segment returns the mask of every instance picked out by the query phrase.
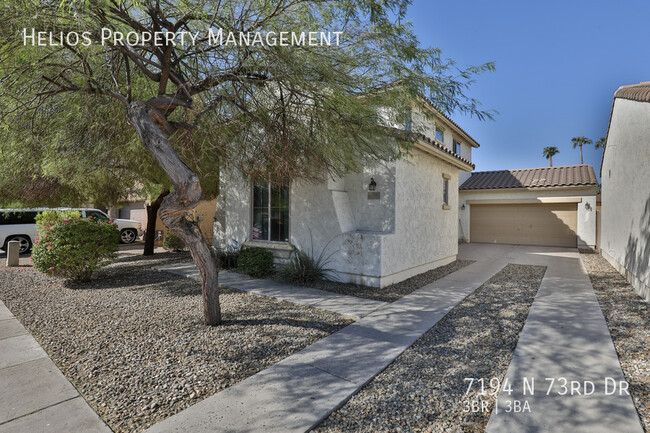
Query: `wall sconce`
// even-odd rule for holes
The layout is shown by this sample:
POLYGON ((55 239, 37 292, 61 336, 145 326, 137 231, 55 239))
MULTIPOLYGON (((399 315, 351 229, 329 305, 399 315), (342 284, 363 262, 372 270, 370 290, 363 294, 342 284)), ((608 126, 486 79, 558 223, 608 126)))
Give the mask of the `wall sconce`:
POLYGON ((465 210, 466 206, 465 208, 465 204, 462 204, 461 209, 461 210, 465 210))
POLYGON ((589 202, 586 202, 585 205, 585 209, 588 210, 592 210, 592 208, 589 202))
POLYGON ((371 191, 375 191, 376 189, 377 184, 374 179, 375 178, 371 178, 368 186, 368 190, 371 191))

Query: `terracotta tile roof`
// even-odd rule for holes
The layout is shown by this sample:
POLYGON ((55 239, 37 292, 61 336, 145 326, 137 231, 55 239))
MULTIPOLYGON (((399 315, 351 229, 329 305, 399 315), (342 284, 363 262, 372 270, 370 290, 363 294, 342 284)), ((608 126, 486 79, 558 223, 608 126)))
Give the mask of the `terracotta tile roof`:
POLYGON ((614 98, 629 99, 642 102, 650 102, 650 81, 648 81, 637 84, 621 86, 614 94, 614 98))
POLYGON ((593 168, 587 164, 579 165, 508 170, 477 172, 472 173, 470 178, 461 185, 460 190, 494 189, 511 188, 524 188, 570 186, 584 186, 597 185, 597 180, 593 168))
POLYGON ((445 146, 438 141, 430 138, 423 134, 415 133, 416 137, 421 140, 430 145, 441 150, 450 155, 451 155, 460 161, 471 166, 473 170, 476 166, 470 161, 468 159, 464 158, 450 150, 445 146))

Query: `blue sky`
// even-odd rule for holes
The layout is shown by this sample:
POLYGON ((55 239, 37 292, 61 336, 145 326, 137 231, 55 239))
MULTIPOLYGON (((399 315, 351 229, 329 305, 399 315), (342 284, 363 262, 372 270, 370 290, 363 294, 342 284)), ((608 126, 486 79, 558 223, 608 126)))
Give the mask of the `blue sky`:
MULTIPOLYGON (((650 3, 646 0, 597 1, 575 0, 548 0, 543 2, 522 0, 455 0, 447 1, 415 0, 407 15, 423 45, 442 48, 443 57, 454 59, 460 67, 492 61, 496 62, 496 71, 479 76, 468 94, 482 102, 484 108, 499 111, 495 121, 483 121, 454 114, 453 118, 482 145, 472 153, 477 171, 548 166, 548 161, 542 155, 543 147, 556 146, 561 152, 552 159, 555 166, 580 163, 579 149, 572 149, 571 138, 580 134, 595 141, 606 134, 613 93, 619 86, 650 80, 650 33, 648 26, 650 3)), ((585 162, 592 165, 598 174, 601 152, 591 146, 583 146, 585 162)))

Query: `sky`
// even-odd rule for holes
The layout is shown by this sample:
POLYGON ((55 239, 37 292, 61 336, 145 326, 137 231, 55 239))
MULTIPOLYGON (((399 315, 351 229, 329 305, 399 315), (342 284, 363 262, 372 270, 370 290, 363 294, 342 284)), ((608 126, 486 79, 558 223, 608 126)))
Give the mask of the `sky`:
MULTIPOLYGON (((625 0, 613 1, 591 0, 538 1, 524 0, 450 0, 446 1, 414 0, 407 16, 423 46, 440 47, 443 57, 455 60, 460 67, 495 61, 496 71, 479 75, 467 94, 479 100, 484 108, 498 111, 494 121, 483 121, 453 113, 452 118, 482 146, 472 152, 477 171, 541 167, 549 163, 542 155, 543 147, 556 146, 561 152, 553 157, 553 166, 580 164, 579 148, 573 149, 571 138, 584 135, 595 142, 606 135, 613 94, 622 85, 650 81, 650 0, 625 0)), ((583 146, 584 162, 593 166, 598 177, 602 150, 596 150, 592 144, 583 146)))

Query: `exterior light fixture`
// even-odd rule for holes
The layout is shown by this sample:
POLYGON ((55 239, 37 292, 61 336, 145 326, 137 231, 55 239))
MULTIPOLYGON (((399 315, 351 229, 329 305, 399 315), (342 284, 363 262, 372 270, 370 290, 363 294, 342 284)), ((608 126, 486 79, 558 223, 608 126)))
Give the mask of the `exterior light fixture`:
POLYGON ((465 204, 462 204, 461 209, 461 210, 465 210, 466 206, 465 208, 465 204))
POLYGON ((377 184, 374 179, 375 178, 371 178, 368 186, 368 190, 371 191, 375 191, 376 189, 377 184))
POLYGON ((586 210, 591 210, 592 208, 589 202, 586 202, 585 205, 586 210))

